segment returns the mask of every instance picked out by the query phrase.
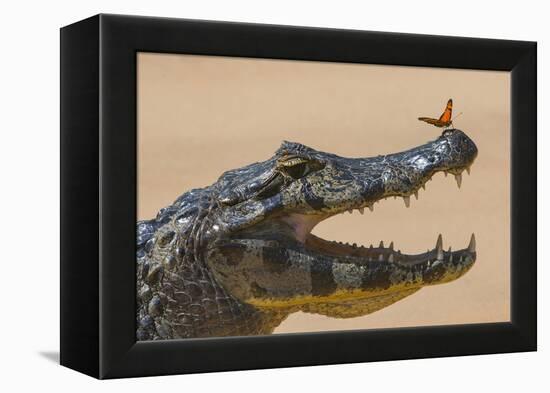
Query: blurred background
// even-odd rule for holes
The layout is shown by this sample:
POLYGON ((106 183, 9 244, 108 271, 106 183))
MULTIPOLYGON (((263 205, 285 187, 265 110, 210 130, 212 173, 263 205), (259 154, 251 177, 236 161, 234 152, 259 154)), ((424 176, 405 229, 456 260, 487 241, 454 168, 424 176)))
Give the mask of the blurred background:
POLYGON ((391 306, 369 315, 351 319, 338 319, 302 313, 292 314, 274 333, 285 333, 506 321, 510 319, 509 287, 510 131, 510 74, 505 72, 333 63, 140 53, 138 59, 138 219, 153 218, 159 209, 173 202, 179 195, 192 188, 210 185, 225 171, 269 158, 284 140, 299 142, 320 150, 350 157, 361 157, 392 153, 410 148, 436 138, 443 130, 416 120, 420 116, 439 117, 449 97, 454 101, 454 115, 463 112, 453 125, 466 132, 477 144, 479 152, 470 176, 464 173, 462 187, 458 189, 453 177, 437 174, 407 210, 402 200, 387 200, 376 205, 373 213, 340 215, 321 223, 312 231, 322 238, 366 245, 392 242, 405 253, 419 253, 434 247, 438 233, 443 233, 444 248, 466 248, 472 231, 476 234, 478 259, 471 271, 455 282, 423 289, 391 306))

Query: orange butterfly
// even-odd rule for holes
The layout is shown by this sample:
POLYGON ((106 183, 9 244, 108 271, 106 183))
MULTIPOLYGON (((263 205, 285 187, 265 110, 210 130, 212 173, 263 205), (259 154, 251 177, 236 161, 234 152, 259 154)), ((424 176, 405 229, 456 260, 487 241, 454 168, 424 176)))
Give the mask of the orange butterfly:
MULTIPOLYGON (((441 116, 438 119, 426 117, 419 117, 418 120, 426 122, 437 127, 446 127, 452 125, 452 99, 449 99, 445 109, 441 116)), ((461 113, 460 114, 455 117, 458 117, 461 113)))

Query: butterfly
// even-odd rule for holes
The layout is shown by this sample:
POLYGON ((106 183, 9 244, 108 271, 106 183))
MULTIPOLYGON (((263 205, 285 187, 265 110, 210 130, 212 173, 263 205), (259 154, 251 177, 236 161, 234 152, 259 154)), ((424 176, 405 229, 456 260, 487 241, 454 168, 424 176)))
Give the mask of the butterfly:
MULTIPOLYGON (((426 117, 419 117, 418 120, 423 121, 429 124, 433 125, 437 127, 446 127, 452 124, 452 105, 453 107, 452 99, 449 99, 445 109, 441 116, 438 119, 426 117)), ((461 113, 460 114, 455 117, 458 117, 461 113)))

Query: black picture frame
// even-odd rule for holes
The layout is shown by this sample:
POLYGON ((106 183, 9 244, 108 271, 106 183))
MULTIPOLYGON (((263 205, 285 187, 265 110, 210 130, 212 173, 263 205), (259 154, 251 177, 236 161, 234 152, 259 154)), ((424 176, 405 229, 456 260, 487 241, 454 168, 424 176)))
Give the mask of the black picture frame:
POLYGON ((250 24, 101 14, 62 28, 61 39, 61 364, 97 378, 107 378, 312 365, 527 351, 536 351, 536 42, 529 42, 250 24), (136 55, 139 51, 262 58, 511 71, 511 321, 506 323, 476 324, 299 334, 135 342, 135 308, 136 140, 136 55))

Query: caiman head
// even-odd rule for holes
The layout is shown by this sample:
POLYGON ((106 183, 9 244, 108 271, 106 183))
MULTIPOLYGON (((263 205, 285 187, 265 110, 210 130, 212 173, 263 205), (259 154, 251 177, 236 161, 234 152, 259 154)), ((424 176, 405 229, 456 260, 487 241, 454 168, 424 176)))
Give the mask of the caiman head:
POLYGON ((432 250, 421 254, 408 255, 396 250, 393 245, 372 247, 343 244, 317 237, 310 232, 319 223, 335 215, 355 210, 362 213, 388 197, 402 197, 407 208, 411 197, 437 172, 453 173, 460 188, 462 171, 469 169, 477 155, 476 145, 465 133, 457 129, 444 130, 436 140, 403 152, 368 158, 347 158, 315 150, 298 143, 284 142, 271 159, 224 173, 211 189, 215 204, 202 224, 200 241, 194 246, 219 283, 238 300, 261 309, 280 309, 299 310, 339 317, 349 317, 367 314, 414 292, 424 286, 444 283, 459 278, 471 268, 476 258, 474 235, 467 247, 457 251, 443 250, 441 235, 432 250), (373 298, 385 300, 373 307, 373 298))

